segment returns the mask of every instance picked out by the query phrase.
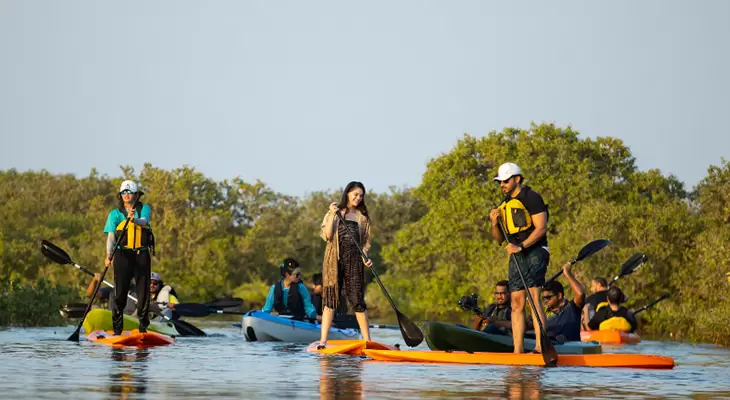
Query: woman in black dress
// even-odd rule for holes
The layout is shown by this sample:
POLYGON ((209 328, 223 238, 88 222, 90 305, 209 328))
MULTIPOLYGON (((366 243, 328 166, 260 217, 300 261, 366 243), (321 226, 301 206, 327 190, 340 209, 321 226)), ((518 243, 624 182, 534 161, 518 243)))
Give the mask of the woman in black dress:
POLYGON ((364 267, 373 265, 370 260, 365 261, 358 248, 358 244, 366 255, 370 248, 370 220, 365 202, 365 188, 361 182, 350 182, 343 192, 340 202, 331 204, 322 224, 322 237, 327 242, 323 264, 323 309, 320 348, 325 348, 335 309, 345 305, 344 298, 354 310, 364 340, 370 340, 367 308, 364 298, 365 281, 364 267), (345 223, 337 217, 336 212, 340 214, 345 223))

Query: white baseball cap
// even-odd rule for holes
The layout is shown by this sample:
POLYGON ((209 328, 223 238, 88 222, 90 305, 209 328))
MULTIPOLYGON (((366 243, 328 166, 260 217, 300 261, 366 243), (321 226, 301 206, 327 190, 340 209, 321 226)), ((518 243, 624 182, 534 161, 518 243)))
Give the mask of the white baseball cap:
POLYGON ((133 193, 137 193, 138 189, 137 185, 134 181, 130 180, 124 180, 120 186, 119 193, 123 192, 124 190, 128 190, 132 192, 133 193))
POLYGON ((521 175, 521 170, 519 166, 512 162, 508 162, 501 165, 498 170, 498 176, 494 177, 494 181, 505 181, 512 177, 517 175, 521 175))
POLYGON ((151 275, 150 280, 154 280, 160 282, 162 282, 162 278, 161 277, 158 273, 154 272, 152 272, 151 275))

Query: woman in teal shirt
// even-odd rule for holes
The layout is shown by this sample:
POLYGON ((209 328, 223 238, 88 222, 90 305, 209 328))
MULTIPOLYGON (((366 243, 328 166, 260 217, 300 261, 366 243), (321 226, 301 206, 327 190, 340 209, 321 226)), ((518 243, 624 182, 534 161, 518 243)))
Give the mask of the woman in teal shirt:
POLYGON ((154 250, 154 239, 150 227, 150 221, 151 211, 149 205, 140 203, 139 199, 144 193, 139 191, 135 181, 126 180, 121 184, 118 196, 119 206, 109 212, 104 231, 107 235, 105 266, 109 266, 113 264, 115 288, 112 311, 113 330, 116 335, 121 334, 123 327, 123 311, 127 304, 127 294, 133 277, 135 281, 137 298, 137 315, 139 319, 139 332, 145 332, 149 323, 148 312, 149 308, 150 290, 151 258, 150 252, 154 250), (119 237, 121 237, 118 248, 112 261, 110 256, 119 237))

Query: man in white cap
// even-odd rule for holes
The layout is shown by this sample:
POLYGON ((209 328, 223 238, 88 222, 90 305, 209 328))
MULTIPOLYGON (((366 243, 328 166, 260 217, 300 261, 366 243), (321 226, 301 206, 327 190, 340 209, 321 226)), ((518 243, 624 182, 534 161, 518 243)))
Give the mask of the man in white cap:
MULTIPOLYGON (((490 210, 490 218, 492 226, 491 232, 494 239, 501 243, 507 239, 506 251, 510 255, 509 268, 509 286, 511 293, 511 320, 515 353, 522 353, 524 348, 524 335, 526 326, 525 313, 526 288, 535 303, 542 326, 546 326, 546 319, 541 300, 540 289, 545 283, 545 275, 549 261, 547 231, 548 209, 541 196, 523 184, 524 179, 519 165, 509 162, 501 165, 494 180, 499 182, 500 188, 505 195, 505 199, 498 208, 490 210), (520 278, 517 268, 521 268, 525 283, 520 278), (507 238, 504 237, 500 223, 507 232, 507 238)), ((536 351, 540 352, 540 331, 536 329, 537 338, 536 351)), ((533 326, 537 326, 537 316, 533 314, 533 326)))

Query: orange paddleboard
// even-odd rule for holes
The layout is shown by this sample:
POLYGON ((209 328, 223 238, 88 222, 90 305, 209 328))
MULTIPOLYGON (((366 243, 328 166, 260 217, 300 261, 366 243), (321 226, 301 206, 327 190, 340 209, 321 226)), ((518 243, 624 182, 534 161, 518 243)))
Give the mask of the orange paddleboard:
POLYGON ((616 330, 597 330, 593 331, 581 331, 581 341, 584 342, 596 341, 602 344, 635 344, 640 342, 640 336, 633 333, 624 332, 616 330))
POLYGON ((174 338, 155 332, 149 331, 141 334, 137 329, 129 331, 123 331, 121 335, 113 335, 113 331, 103 331, 99 330, 91 332, 87 337, 88 340, 112 346, 132 346, 140 348, 168 345, 175 342, 174 338))
MULTIPOLYGON (((451 352, 433 351, 393 351, 364 349, 363 353, 375 360, 388 361, 430 363, 485 364, 502 365, 521 365, 544 366, 544 361, 541 354, 482 353, 451 352)), ((671 357, 639 354, 587 354, 583 355, 558 355, 558 366, 609 367, 643 368, 660 369, 671 369, 675 366, 674 361, 671 357)))
POLYGON ((311 353, 353 355, 359 356, 366 355, 362 352, 366 349, 385 350, 397 350, 396 347, 387 345, 372 341, 358 340, 328 340, 326 348, 317 351, 318 341, 311 343, 306 350, 311 353))

